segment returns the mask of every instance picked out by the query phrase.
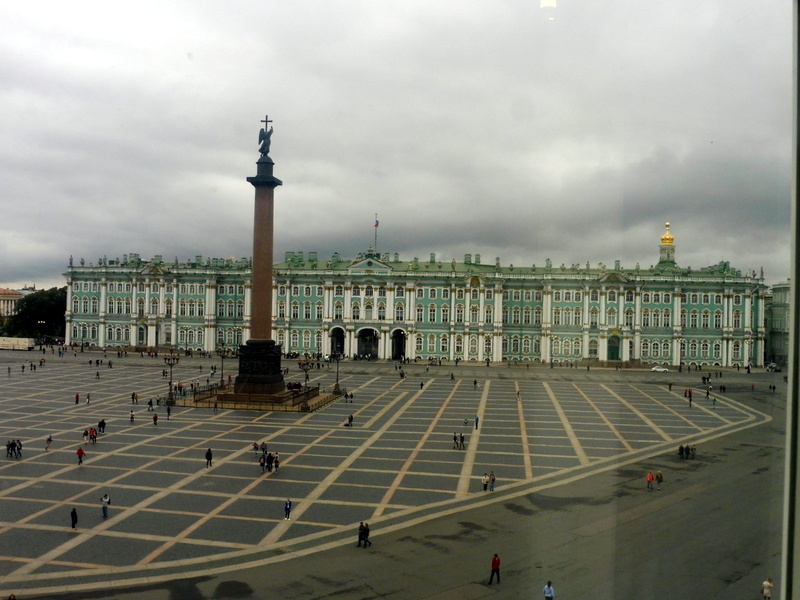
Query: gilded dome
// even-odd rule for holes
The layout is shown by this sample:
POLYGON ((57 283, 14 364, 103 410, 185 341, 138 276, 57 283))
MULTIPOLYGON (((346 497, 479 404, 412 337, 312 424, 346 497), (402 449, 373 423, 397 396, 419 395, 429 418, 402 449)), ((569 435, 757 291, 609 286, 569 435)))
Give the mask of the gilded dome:
POLYGON ((665 234, 661 236, 661 245, 664 246, 668 245, 670 246, 674 245, 674 238, 669 231, 670 225, 668 222, 665 224, 666 230, 665 234))

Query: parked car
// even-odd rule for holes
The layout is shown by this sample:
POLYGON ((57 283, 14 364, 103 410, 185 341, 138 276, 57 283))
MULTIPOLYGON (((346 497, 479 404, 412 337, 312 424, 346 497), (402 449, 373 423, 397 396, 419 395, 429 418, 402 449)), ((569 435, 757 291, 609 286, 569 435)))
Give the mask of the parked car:
POLYGON ((658 366, 654 366, 651 370, 652 372, 665 373, 670 371, 665 367, 661 366, 656 365, 658 366))

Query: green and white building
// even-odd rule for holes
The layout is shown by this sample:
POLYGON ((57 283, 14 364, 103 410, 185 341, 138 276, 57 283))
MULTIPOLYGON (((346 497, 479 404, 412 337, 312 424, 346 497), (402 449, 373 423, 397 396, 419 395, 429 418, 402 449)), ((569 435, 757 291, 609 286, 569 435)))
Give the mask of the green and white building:
MULTIPOLYGON (((676 261, 674 240, 668 225, 660 240, 658 263, 649 268, 597 265, 553 265, 549 259, 539 266, 502 265, 499 258, 485 265, 480 254, 466 254, 461 262, 439 260, 433 253, 427 260, 401 260, 398 254, 378 253, 371 249, 350 259, 336 254, 321 260, 315 252, 289 252, 273 271, 273 337, 286 353, 358 355, 375 359, 440 359, 484 362, 519 361, 569 363, 761 366, 765 355, 765 296, 769 290, 755 273, 743 273, 724 262, 701 269, 681 268, 676 261)), ((133 254, 118 260, 101 259, 96 265, 71 265, 65 274, 68 284, 67 341, 101 347, 128 346, 139 348, 174 347, 205 351, 234 347, 249 339, 251 266, 249 259, 212 259, 167 263, 158 255, 146 261, 133 254)))

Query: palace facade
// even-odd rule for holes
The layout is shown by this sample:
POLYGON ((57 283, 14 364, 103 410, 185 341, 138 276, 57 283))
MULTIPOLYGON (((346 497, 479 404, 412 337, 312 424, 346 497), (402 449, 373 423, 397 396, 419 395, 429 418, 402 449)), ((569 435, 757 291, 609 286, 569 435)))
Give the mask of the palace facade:
MULTIPOLYGON (((317 253, 289 252, 273 271, 273 337, 286 353, 358 356, 374 359, 435 359, 485 362, 518 361, 569 363, 761 366, 765 355, 765 298, 768 288, 754 272, 744 274, 725 262, 699 269, 682 268, 676 263, 674 238, 668 227, 660 239, 658 263, 649 268, 598 265, 553 265, 548 258, 543 266, 502 266, 499 259, 485 265, 479 254, 466 254, 463 261, 407 260, 370 250, 349 260, 336 253, 328 259, 319 259, 317 253)), ((96 265, 71 265, 67 271, 67 342, 99 347, 172 348, 206 351, 235 348, 249 337, 250 318, 251 262, 247 259, 210 259, 168 263, 158 255, 147 261, 132 253, 121 260, 100 259, 96 265)))

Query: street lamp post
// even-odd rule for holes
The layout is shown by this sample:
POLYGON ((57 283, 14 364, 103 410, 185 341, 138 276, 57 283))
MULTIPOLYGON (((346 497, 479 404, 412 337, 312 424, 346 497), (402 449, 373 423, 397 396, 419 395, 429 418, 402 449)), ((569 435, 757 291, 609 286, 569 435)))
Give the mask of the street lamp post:
POLYGON ((174 402, 173 385, 173 367, 179 363, 179 357, 171 354, 164 358, 165 364, 169 365, 170 370, 169 385, 168 402, 170 405, 174 402))
POLYGON ((339 382, 339 371, 340 353, 337 352, 336 357, 336 379, 334 389, 334 394, 338 396, 341 392, 339 382))
POLYGON ((220 387, 222 387, 224 383, 224 362, 226 350, 224 344, 222 346, 216 349, 217 354, 221 357, 221 368, 220 387))

